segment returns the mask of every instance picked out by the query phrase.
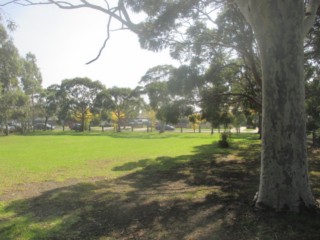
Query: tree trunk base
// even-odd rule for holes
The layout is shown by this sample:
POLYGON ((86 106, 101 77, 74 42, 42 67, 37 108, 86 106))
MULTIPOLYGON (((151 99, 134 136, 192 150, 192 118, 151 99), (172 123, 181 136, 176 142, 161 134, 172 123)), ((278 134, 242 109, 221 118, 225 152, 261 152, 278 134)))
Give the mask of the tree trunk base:
POLYGON ((306 205, 304 201, 301 199, 300 198, 300 203, 298 208, 295 208, 293 209, 286 205, 282 206, 283 207, 275 208, 270 206, 262 202, 257 202, 258 196, 258 192, 257 192, 253 199, 252 204, 253 208, 254 206, 254 211, 261 212, 266 212, 285 213, 293 212, 294 213, 301 213, 316 214, 320 214, 320 211, 319 204, 317 203, 306 205))

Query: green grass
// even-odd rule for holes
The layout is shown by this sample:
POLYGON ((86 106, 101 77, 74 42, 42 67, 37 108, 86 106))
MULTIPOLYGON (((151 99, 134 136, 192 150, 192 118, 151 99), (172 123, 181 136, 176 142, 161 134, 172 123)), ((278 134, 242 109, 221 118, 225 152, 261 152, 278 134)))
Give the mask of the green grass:
MULTIPOLYGON (((283 215, 270 213, 254 212, 250 203, 258 187, 260 161, 260 142, 254 134, 233 135, 230 149, 218 149, 219 134, 211 136, 207 133, 130 133, 78 133, 58 132, 38 132, 25 136, 0 137, 0 180, 1 184, 0 207, 0 240, 70 239, 107 240, 114 239, 205 239, 211 240, 284 239, 319 239, 320 219, 318 215, 292 214, 283 215)), ((319 155, 316 151, 311 153, 311 178, 315 195, 319 199, 320 187, 320 172, 319 155)))
POLYGON ((196 151, 195 146, 207 145, 217 140, 218 134, 213 137, 209 135, 180 134, 136 133, 120 133, 94 134, 90 135, 84 134, 47 135, 44 133, 40 133, 44 135, 18 136, 0 137, 0 181, 1 179, 0 193, 19 184, 27 182, 39 182, 56 180, 61 181, 71 178, 82 178, 100 176, 104 176, 107 178, 113 178, 126 173, 125 171, 112 171, 116 167, 131 162, 142 160, 146 162, 152 162, 156 157, 161 156, 173 157, 181 155, 187 155, 196 151))

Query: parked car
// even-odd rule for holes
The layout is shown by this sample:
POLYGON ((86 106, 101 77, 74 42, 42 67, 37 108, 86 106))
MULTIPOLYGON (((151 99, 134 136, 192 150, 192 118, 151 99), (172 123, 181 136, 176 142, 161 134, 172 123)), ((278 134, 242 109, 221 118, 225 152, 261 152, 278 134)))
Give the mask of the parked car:
POLYGON ((78 131, 82 131, 83 129, 82 124, 78 123, 76 123, 71 125, 68 127, 72 130, 78 131))
POLYGON ((147 119, 134 119, 128 122, 129 127, 130 126, 141 126, 148 125, 146 126, 150 125, 150 121, 147 119))
POLYGON ((10 125, 9 123, 8 128, 4 125, 2 126, 0 126, 0 130, 2 130, 5 134, 12 133, 16 131, 16 127, 14 125, 10 125))
MULTIPOLYGON (((175 127, 171 125, 165 125, 163 129, 168 131, 172 131, 175 130, 175 127)), ((162 125, 157 125, 156 128, 156 130, 161 130, 162 129, 162 125)))
POLYGON ((109 122, 103 122, 99 125, 102 127, 112 127, 113 125, 109 122))
POLYGON ((42 123, 38 123, 34 125, 34 130, 54 130, 55 127, 53 125, 49 124, 42 123))
MULTIPOLYGON (((8 126, 8 132, 10 133, 17 132, 21 132, 22 130, 22 125, 19 123, 9 123, 8 126)), ((5 125, 3 125, 1 126, 0 124, 0 131, 2 131, 7 134, 7 129, 5 125)))
POLYGON ((11 132, 11 133, 16 131, 16 127, 13 125, 8 125, 8 131, 11 132))

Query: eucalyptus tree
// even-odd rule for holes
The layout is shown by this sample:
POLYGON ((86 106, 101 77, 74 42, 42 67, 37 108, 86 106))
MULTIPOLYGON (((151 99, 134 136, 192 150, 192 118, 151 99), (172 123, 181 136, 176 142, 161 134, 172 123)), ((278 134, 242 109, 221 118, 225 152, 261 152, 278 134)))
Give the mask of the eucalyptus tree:
POLYGON ((72 79, 67 79, 63 80, 61 84, 60 95, 63 96, 64 104, 65 107, 68 106, 68 109, 71 111, 74 118, 80 119, 82 126, 82 131, 86 130, 85 129, 85 125, 89 112, 91 112, 94 107, 94 102, 96 97, 105 87, 98 81, 93 81, 88 78, 76 78, 72 79))
POLYGON ((42 76, 40 70, 37 65, 37 60, 35 55, 30 52, 26 54, 25 58, 22 59, 22 74, 21 81, 24 92, 29 96, 30 96, 31 101, 32 115, 32 122, 34 125, 35 115, 35 106, 37 102, 38 99, 39 101, 40 94, 42 90, 42 76))
POLYGON ((320 60, 319 56, 320 50, 320 13, 318 10, 317 15, 315 21, 315 22, 312 26, 309 32, 308 32, 304 42, 305 55, 305 59, 307 59, 307 62, 311 63, 311 62, 319 64, 320 60))
POLYGON ((170 99, 168 91, 167 82, 151 82, 142 87, 144 93, 147 94, 149 101, 150 108, 155 112, 155 116, 157 120, 161 121, 162 123, 161 125, 163 126, 161 129, 162 133, 164 131, 164 125, 166 121, 165 117, 166 119, 165 108, 169 105, 170 99))
MULTIPOLYGON (((77 4, 72 1, 61 1, 13 0, 8 2, 28 5, 39 4, 54 4, 59 7, 68 9, 83 8, 89 8, 104 12, 109 17, 106 42, 110 36, 111 20, 121 21, 123 27, 131 30, 139 35, 141 46, 151 50, 158 50, 178 41, 177 36, 177 30, 185 30, 184 23, 193 23, 204 17, 213 18, 211 12, 218 7, 231 6, 238 6, 253 30, 259 49, 262 73, 261 85, 262 89, 262 138, 261 173, 259 190, 256 197, 256 208, 270 208, 279 211, 297 211, 301 208, 314 208, 316 204, 310 188, 307 165, 306 142, 306 126, 304 101, 305 97, 305 90, 303 73, 303 47, 304 39, 313 24, 320 4, 320 0, 285 0, 281 1, 273 0, 213 0, 209 1, 203 0, 188 1, 182 0, 173 1, 169 0, 160 1, 156 0, 139 0, 135 1, 127 0, 119 0, 117 5, 109 6, 109 1, 105 1, 100 5, 84 0, 80 0, 77 4), (132 23, 129 10, 136 12, 144 12, 147 16, 146 20, 138 24, 132 23)), ((101 50, 105 47, 103 43, 101 50)))
POLYGON ((26 119, 29 115, 29 110, 28 97, 19 89, 14 89, 9 91, 3 92, 0 93, 0 119, 4 122, 6 135, 10 135, 9 134, 8 124, 9 120, 13 118, 22 120, 21 122, 26 119))
POLYGON ((315 66, 318 69, 312 70, 312 77, 306 80, 306 93, 308 97, 306 100, 307 125, 307 130, 310 131, 314 131, 320 129, 320 77, 319 66, 315 66))
POLYGON ((318 14, 315 23, 308 34, 304 42, 305 46, 305 68, 306 90, 306 100, 307 122, 307 130, 310 131, 316 130, 320 128, 320 82, 320 47, 320 13, 318 10, 318 14))
POLYGON ((117 124, 117 131, 119 132, 121 131, 121 127, 124 123, 122 122, 127 118, 133 118, 137 116, 144 103, 141 97, 138 89, 136 89, 113 87, 114 88, 107 89, 99 93, 96 99, 96 107, 109 111, 109 113, 114 115, 115 120, 117 124))
POLYGON ((57 112, 56 112, 58 120, 62 126, 64 132, 65 128, 65 125, 68 120, 72 120, 71 111, 69 107, 69 101, 67 92, 62 89, 61 85, 57 84, 56 84, 49 86, 51 90, 56 92, 55 97, 58 103, 57 110, 57 112))
MULTIPOLYGON (((55 85, 51 85, 45 89, 44 88, 40 94, 39 104, 40 103, 42 109, 42 113, 45 119, 45 125, 46 125, 50 117, 54 117, 57 113, 59 105, 59 100, 57 96, 58 95, 58 91, 60 90, 58 85, 54 84, 55 85)), ((44 128, 45 130, 47 129, 45 128, 44 128)))
POLYGON ((286 210, 297 211, 302 207, 312 208, 316 205, 310 188, 307 169, 306 138, 306 126, 304 102, 305 98, 305 89, 303 63, 304 54, 303 49, 303 42, 306 35, 313 24, 320 1, 309 1, 305 11, 304 1, 273 1, 272 5, 267 1, 258 1, 237 0, 238 6, 254 30, 261 54, 262 74, 263 85, 262 90, 263 102, 262 106, 263 110, 262 160, 260 185, 256 200, 256 207, 269 207, 279 210, 286 210))
POLYGON ((139 83, 144 93, 148 95, 150 108, 157 113, 159 109, 166 105, 170 102, 170 96, 168 86, 168 81, 173 71, 174 67, 170 65, 160 65, 149 69, 141 79, 139 83))
POLYGON ((104 90, 97 94, 96 98, 94 102, 94 111, 99 117, 100 122, 101 120, 102 131, 104 131, 104 125, 105 122, 109 122, 111 119, 110 113, 111 111, 112 105, 112 101, 109 99, 111 98, 106 88, 104 90))
POLYGON ((153 111, 155 111, 157 119, 162 122, 162 127, 161 131, 164 131, 164 124, 169 123, 174 124, 178 123, 180 119, 193 113, 193 107, 194 103, 192 90, 195 88, 185 88, 188 84, 184 83, 189 83, 193 85, 194 83, 192 71, 184 66, 177 68, 170 65, 160 65, 149 69, 139 82, 141 85, 144 93, 146 93, 149 99, 149 104, 153 111), (186 80, 183 82, 180 80, 186 80))
POLYGON ((200 76, 194 79, 200 89, 199 100, 203 114, 213 125, 217 125, 219 120, 218 106, 228 104, 231 108, 253 109, 261 113, 261 67, 258 59, 259 54, 256 42, 251 28, 235 4, 230 4, 223 7, 221 11, 217 12, 215 20, 208 14, 198 19, 195 19, 193 24, 186 28, 185 37, 182 41, 172 42, 170 45, 173 57, 189 62, 190 67, 194 66, 201 69, 199 72, 200 76))
POLYGON ((19 79, 21 68, 20 60, 21 60, 17 49, 14 45, 13 40, 12 40, 4 26, 0 22, 0 83, 2 86, 2 92, 10 91, 12 89, 18 87, 19 79))
MULTIPOLYGON (((194 112, 194 108, 190 105, 183 99, 179 100, 174 100, 164 105, 160 108, 158 110, 156 113, 156 118, 162 122, 162 123, 169 124, 167 123, 174 124, 178 124, 181 119, 190 115, 194 112)), ((162 132, 165 130, 164 125, 162 125, 160 131, 162 132)))
POLYGON ((211 124, 211 134, 215 133, 214 132, 214 128, 218 128, 220 129, 221 120, 220 118, 222 110, 223 104, 224 103, 219 100, 221 99, 216 97, 217 94, 215 92, 211 92, 216 90, 214 89, 209 89, 207 90, 203 90, 201 94, 202 95, 201 104, 200 102, 201 111, 201 115, 203 119, 204 119, 211 124))
MULTIPOLYGON (((256 1, 250 0, 226 1, 230 5, 235 2, 253 30, 259 47, 262 73, 262 138, 262 164, 259 190, 255 199, 257 208, 270 208, 279 211, 298 211, 302 208, 314 208, 316 204, 310 188, 307 167, 305 110, 304 106, 305 94, 303 63, 303 42, 306 35, 313 23, 320 4, 318 0, 308 1, 306 8, 302 0, 271 1, 267 0, 256 1)), ((155 39, 157 44, 165 37, 178 21, 172 21, 186 16, 186 7, 189 7, 187 12, 191 17, 195 14, 191 10, 190 5, 198 6, 199 2, 210 4, 210 2, 198 1, 187 4, 183 0, 176 3, 166 2, 157 8, 160 12, 150 17, 148 22, 158 23, 163 20, 160 26, 160 33, 144 42, 144 46, 152 49, 155 45, 153 44, 155 39)), ((136 4, 139 10, 144 10, 145 4, 136 4)))
POLYGON ((21 131, 23 134, 27 129, 28 131, 28 126, 31 114, 30 107, 30 101, 29 96, 24 93, 24 92, 20 90, 17 90, 12 93, 15 95, 15 99, 13 107, 14 110, 11 115, 11 119, 12 119, 19 123, 21 125, 16 125, 16 131, 21 131))
POLYGON ((1 98, 0 105, 1 110, 0 113, 0 117, 5 124, 8 134, 8 123, 14 113, 18 110, 18 106, 21 102, 19 100, 22 93, 21 92, 19 86, 19 80, 21 68, 21 61, 18 51, 14 45, 13 41, 6 29, 0 21, 0 100, 1 98))
MULTIPOLYGON (((202 118, 201 114, 198 113, 194 113, 190 115, 189 114, 188 119, 192 126, 193 131, 195 132, 198 124, 200 124, 203 119, 203 116, 202 118)), ((199 127, 199 131, 200 133, 200 129, 199 127)))

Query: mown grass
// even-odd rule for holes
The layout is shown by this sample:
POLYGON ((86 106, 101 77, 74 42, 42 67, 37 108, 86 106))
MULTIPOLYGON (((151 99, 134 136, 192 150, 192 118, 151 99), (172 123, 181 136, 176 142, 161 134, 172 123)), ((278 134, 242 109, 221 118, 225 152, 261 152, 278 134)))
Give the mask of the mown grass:
POLYGON ((59 132, 55 134, 48 132, 37 132, 36 134, 25 136, 13 136, 0 138, 0 175, 1 180, 0 193, 8 189, 12 190, 13 187, 26 182, 59 181, 63 181, 69 178, 82 178, 100 176, 104 176, 109 179, 125 174, 129 171, 113 171, 113 168, 128 163, 132 163, 140 160, 144 160, 144 166, 159 156, 164 156, 173 157, 185 154, 190 154, 195 150, 194 147, 205 144, 209 144, 217 140, 217 135, 213 137, 209 135, 180 134, 136 133, 99 133, 91 134, 85 133, 59 132))
MULTIPOLYGON (((183 133, 185 134, 171 133, 162 134, 154 133, 74 133, 69 132, 45 133, 41 132, 27 136, 14 136, 0 138, 0 180, 5 183, 1 188, 2 194, 0 204, 0 239, 101 239, 215 239, 219 240, 248 239, 319 239, 320 217, 316 214, 285 214, 263 213, 253 211, 251 201, 258 187, 260 143, 256 135, 248 134, 232 137, 230 149, 217 148, 218 135, 183 133)), ((319 199, 320 179, 320 168, 318 152, 312 152, 310 164, 312 172, 311 176, 315 196, 319 199)))

